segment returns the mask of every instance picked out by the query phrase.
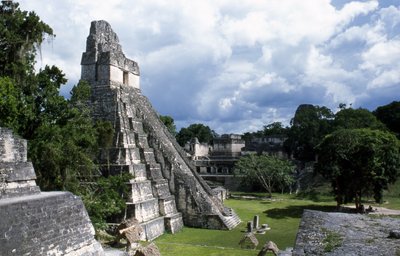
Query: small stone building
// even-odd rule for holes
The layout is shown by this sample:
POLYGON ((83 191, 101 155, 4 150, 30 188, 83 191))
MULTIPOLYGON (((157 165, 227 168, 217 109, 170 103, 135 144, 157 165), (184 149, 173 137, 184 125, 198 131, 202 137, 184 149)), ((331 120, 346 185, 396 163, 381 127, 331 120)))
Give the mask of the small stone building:
POLYGON ((211 144, 201 143, 196 138, 186 144, 185 149, 190 155, 193 162, 196 168, 197 173, 214 187, 217 186, 223 186, 234 191, 239 186, 240 182, 237 177, 233 176, 234 167, 241 155, 241 151, 245 146, 244 140, 242 140, 240 135, 234 134, 224 134, 217 138, 214 138, 211 144))

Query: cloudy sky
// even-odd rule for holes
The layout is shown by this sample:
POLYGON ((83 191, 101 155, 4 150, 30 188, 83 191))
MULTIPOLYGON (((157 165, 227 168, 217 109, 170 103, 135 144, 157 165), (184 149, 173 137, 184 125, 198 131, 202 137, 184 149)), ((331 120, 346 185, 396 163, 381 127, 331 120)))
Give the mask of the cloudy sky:
POLYGON ((147 96, 160 114, 173 116, 179 129, 198 122, 208 125, 218 133, 237 133, 261 129, 263 125, 278 121, 288 124, 299 104, 306 103, 326 106, 336 111, 339 103, 351 104, 355 107, 363 107, 371 110, 395 100, 400 100, 400 0, 359 1, 337 0, 157 0, 46 0, 21 0, 21 9, 33 10, 55 30, 56 38, 43 44, 38 64, 39 68, 47 64, 57 65, 65 72, 69 82, 62 90, 63 95, 68 95, 71 87, 79 81, 81 55, 84 50, 91 20, 107 20, 118 35, 125 55, 138 62, 141 69, 141 83, 142 93, 147 96))

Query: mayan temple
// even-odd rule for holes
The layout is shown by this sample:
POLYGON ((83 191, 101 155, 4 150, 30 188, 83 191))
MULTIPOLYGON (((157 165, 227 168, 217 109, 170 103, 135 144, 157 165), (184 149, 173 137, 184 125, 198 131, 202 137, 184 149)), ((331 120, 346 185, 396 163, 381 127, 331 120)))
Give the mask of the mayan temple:
POLYGON ((140 87, 140 71, 137 63, 125 57, 117 36, 106 21, 92 21, 85 51, 82 56, 82 72, 81 79, 91 83, 93 115, 94 119, 110 121, 115 129, 112 148, 102 148, 99 159, 103 173, 116 174, 123 172, 130 172, 134 178, 130 180, 131 194, 127 204, 126 218, 134 217, 138 220, 145 231, 142 240, 152 240, 167 231, 173 233, 179 231, 184 225, 194 227, 217 229, 232 229, 241 221, 231 209, 225 207, 214 195, 209 187, 196 172, 192 164, 174 138, 160 120, 158 115, 146 97, 141 94, 140 87))
POLYGON ((36 176, 31 162, 27 162, 27 141, 16 136, 8 129, 0 127, 0 255, 31 255, 98 256, 104 255, 102 247, 94 238, 95 232, 81 199, 69 192, 41 192, 35 181, 36 176))

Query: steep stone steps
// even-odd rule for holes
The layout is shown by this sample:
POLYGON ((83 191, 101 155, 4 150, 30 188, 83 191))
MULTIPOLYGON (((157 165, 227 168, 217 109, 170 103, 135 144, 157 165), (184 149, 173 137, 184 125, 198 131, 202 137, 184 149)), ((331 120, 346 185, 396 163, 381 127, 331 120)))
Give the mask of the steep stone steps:
POLYGON ((154 154, 154 150, 151 148, 140 148, 140 153, 142 157, 143 160, 147 163, 152 162, 150 163, 156 162, 155 159, 154 154))
POLYGON ((221 218, 227 229, 230 230, 237 226, 241 221, 238 215, 233 211, 231 211, 230 215, 226 216, 221 216, 221 218))

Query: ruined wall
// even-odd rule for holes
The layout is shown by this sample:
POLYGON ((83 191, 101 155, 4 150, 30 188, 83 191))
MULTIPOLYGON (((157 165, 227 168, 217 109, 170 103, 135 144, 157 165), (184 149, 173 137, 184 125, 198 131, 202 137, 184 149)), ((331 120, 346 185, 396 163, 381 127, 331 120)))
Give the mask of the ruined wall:
POLYGON ((27 162, 27 155, 26 151, 27 145, 26 141, 13 136, 12 132, 8 129, 0 128, 0 184, 0 198, 3 199, 18 196, 37 194, 41 192, 35 181, 36 177, 32 164, 33 163, 27 162))
POLYGON ((32 165, 26 158, 26 141, 13 136, 12 131, 0 127, 0 251, 0 255, 57 255, 76 256, 83 255, 92 256, 103 255, 103 251, 99 243, 94 240, 94 230, 81 199, 68 192, 43 192, 36 186, 35 175, 32 165))
POLYGON ((91 25, 90 34, 87 39, 86 51, 82 57, 82 79, 86 80, 91 84, 92 96, 93 118, 111 121, 115 129, 113 144, 111 148, 102 149, 99 158, 99 162, 104 173, 115 174, 122 172, 130 172, 134 177, 130 182, 132 194, 127 203, 128 207, 128 217, 136 217, 145 229, 146 239, 150 240, 162 234, 165 229, 173 233, 182 228, 182 217, 185 225, 208 228, 230 229, 237 225, 240 221, 236 214, 229 209, 225 208, 219 200, 215 198, 211 190, 197 173, 178 144, 160 120, 147 98, 141 94, 139 83, 139 68, 136 62, 128 59, 123 54, 116 35, 106 21, 94 21, 91 25), (123 74, 127 73, 136 76, 137 80, 133 87, 130 82, 117 80, 108 75, 109 69, 120 70, 123 74), (108 56, 108 67, 102 56, 108 56), (105 74, 99 74, 99 66, 105 74), (164 226, 159 225, 163 220, 164 226))

